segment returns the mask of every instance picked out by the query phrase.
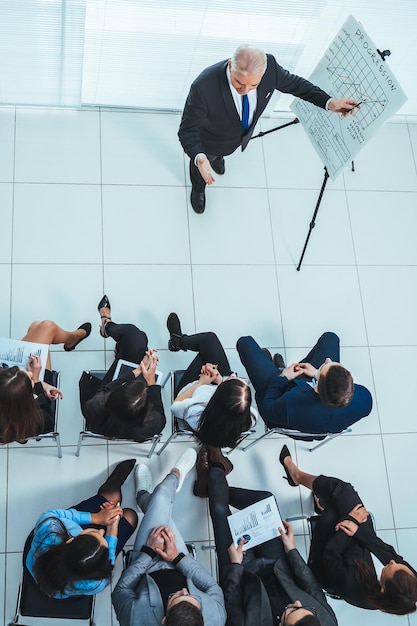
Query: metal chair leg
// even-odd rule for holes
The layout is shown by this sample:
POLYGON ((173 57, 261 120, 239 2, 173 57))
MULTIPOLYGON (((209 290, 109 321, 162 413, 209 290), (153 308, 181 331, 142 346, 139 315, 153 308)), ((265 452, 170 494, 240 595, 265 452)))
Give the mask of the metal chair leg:
POLYGON ((264 438, 274 432, 274 431, 275 430, 272 429, 268 430, 259 437, 246 446, 242 448, 240 449, 245 452, 264 438))

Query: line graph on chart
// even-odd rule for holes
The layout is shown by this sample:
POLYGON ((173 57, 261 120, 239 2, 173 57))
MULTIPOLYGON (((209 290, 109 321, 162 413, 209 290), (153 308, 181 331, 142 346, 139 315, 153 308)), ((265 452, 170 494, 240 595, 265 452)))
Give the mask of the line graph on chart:
POLYGON ((376 47, 359 22, 350 16, 334 39, 308 80, 319 86, 334 98, 346 97, 354 100, 359 106, 354 109, 354 114, 344 117, 318 108, 308 102, 297 99, 290 106, 301 122, 316 151, 327 169, 333 181, 346 165, 350 163, 385 121, 394 114, 406 100, 405 95, 388 66, 378 53, 376 47))

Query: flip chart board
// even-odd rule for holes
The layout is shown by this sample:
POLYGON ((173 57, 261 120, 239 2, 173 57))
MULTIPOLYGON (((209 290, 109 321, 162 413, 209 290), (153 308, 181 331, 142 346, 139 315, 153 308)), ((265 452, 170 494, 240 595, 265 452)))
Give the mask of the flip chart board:
POLYGON ((327 169, 331 179, 335 180, 344 167, 351 162, 387 119, 393 115, 407 99, 386 61, 382 59, 375 45, 359 22, 350 15, 309 78, 312 83, 319 86, 333 97, 349 97, 361 104, 359 109, 355 107, 355 113, 344 118, 339 114, 328 112, 300 99, 293 100, 291 107, 306 131, 316 151, 327 169))

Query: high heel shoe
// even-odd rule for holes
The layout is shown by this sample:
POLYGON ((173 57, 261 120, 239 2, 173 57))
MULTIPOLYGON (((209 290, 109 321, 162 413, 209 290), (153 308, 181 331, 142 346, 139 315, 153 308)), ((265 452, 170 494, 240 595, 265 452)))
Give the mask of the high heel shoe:
POLYGON ((287 480, 289 485, 295 487, 297 486, 290 474, 288 470, 284 464, 284 459, 288 457, 292 458, 288 448, 285 444, 280 453, 279 460, 283 467, 286 474, 286 477, 282 477, 287 480))
MULTIPOLYGON (((105 331, 105 327, 109 320, 110 321, 111 321, 111 317, 107 316, 101 316, 100 315, 102 322, 100 326, 100 335, 104 338, 108 338, 109 336, 105 331)), ((104 294, 97 307, 99 312, 102 308, 106 308, 111 309, 110 301, 109 300, 106 294, 104 294)))
POLYGON ((98 310, 100 313, 100 309, 103 308, 107 308, 111 309, 111 306, 108 298, 106 294, 104 294, 98 305, 98 310))
POLYGON ((63 346, 65 351, 69 352, 74 350, 79 344, 81 342, 89 336, 92 328, 91 323, 87 322, 79 326, 77 330, 84 330, 86 334, 86 335, 80 339, 72 346, 71 347, 63 346))

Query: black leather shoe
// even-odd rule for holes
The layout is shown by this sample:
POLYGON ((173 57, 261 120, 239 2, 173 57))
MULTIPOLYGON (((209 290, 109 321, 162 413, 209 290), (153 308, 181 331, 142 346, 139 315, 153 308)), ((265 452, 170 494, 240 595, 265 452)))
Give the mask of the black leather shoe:
POLYGON ((277 353, 273 355, 273 362, 275 366, 279 369, 285 369, 286 365, 285 366, 285 362, 281 354, 277 353))
POLYGON ((225 172, 225 162, 223 157, 217 157, 211 164, 211 166, 215 173, 219 175, 223 175, 225 172))
POLYGON ((193 209, 197 214, 201 214, 204 213, 205 209, 206 201, 205 196, 205 192, 199 193, 192 190, 190 200, 191 198, 191 204, 193 209))

